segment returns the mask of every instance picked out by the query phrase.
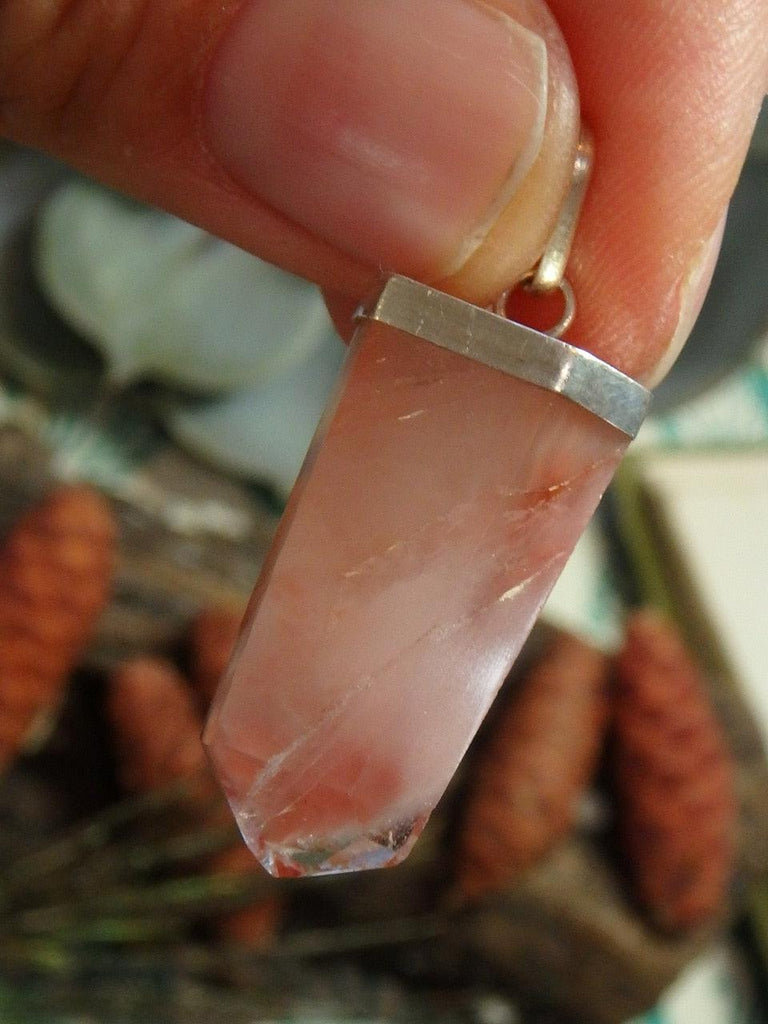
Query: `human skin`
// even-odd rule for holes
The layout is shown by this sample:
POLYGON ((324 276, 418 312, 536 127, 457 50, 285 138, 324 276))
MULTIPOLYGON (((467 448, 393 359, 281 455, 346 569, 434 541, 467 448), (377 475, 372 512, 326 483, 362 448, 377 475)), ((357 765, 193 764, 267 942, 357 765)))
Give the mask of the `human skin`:
POLYGON ((489 301, 526 268, 555 219, 566 183, 578 127, 577 84, 583 121, 592 129, 598 158, 568 269, 580 307, 572 339, 638 378, 653 381, 687 333, 703 298, 727 203, 734 188, 768 78, 768 4, 763 0, 589 0, 489 0, 225 0, 121 0, 0 0, 0 132, 15 141, 50 152, 113 186, 175 213, 323 286, 339 319, 369 289, 381 271, 406 271, 479 303, 489 301), (501 181, 507 132, 513 165, 519 172, 505 213, 485 199, 501 181), (390 222, 387 188, 408 200, 409 170, 423 217, 390 222), (472 96, 472 110, 463 108, 461 85, 487 65, 500 86, 472 96), (453 124, 464 145, 453 169, 438 126, 453 124), (539 95, 531 85, 540 48, 546 53, 546 90, 539 95), (396 113, 402 92, 403 117, 421 118, 398 134, 396 113), (374 40, 369 20, 356 15, 365 6, 382 22, 374 40), (544 99, 546 114, 536 137, 535 103, 544 99), (247 148, 251 130, 257 131, 261 163, 247 148), (315 131, 301 134, 303 112, 314 113, 315 131), (403 31, 388 31, 386 20, 396 7, 403 31), (419 41, 418 61, 409 60, 406 43, 419 41), (344 191, 336 172, 351 159, 344 191), (496 111, 483 104, 482 94, 499 98, 496 111), (370 119, 374 140, 358 138, 370 119), (360 167, 368 177, 359 191, 354 188, 360 167), (293 18, 289 32, 275 5, 293 18), (313 205, 310 186, 325 200, 313 205))

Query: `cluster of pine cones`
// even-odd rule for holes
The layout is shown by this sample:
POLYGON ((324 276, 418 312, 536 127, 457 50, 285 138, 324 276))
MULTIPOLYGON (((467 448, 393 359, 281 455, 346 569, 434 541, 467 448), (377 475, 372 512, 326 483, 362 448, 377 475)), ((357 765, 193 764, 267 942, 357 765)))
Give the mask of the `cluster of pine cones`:
MULTIPOLYGON (((458 834, 453 836, 456 894, 468 903, 512 883, 574 827, 579 801, 602 766, 614 789, 619 846, 638 901, 656 924, 667 931, 686 930, 715 918, 723 911, 732 870, 737 813, 733 761, 707 697, 700 672, 674 627, 654 611, 641 611, 629 617, 623 648, 614 659, 571 636, 559 635, 497 717, 491 737, 475 760, 458 834)), ((40 718, 54 710, 109 600, 117 545, 116 519, 108 501, 90 486, 60 486, 22 516, 0 547, 0 767, 8 767, 22 750, 40 718)), ((211 821, 223 821, 228 814, 209 776, 199 739, 203 720, 237 634, 242 609, 206 609, 193 621, 187 643, 186 676, 172 663, 149 657, 119 665, 107 682, 106 706, 125 793, 147 793, 180 779, 196 779, 191 795, 211 821)), ((257 945, 266 940, 276 925, 277 905, 268 901, 220 919, 223 936, 257 945)), ((260 870, 243 846, 235 845, 207 865, 208 870, 238 872, 260 870)))

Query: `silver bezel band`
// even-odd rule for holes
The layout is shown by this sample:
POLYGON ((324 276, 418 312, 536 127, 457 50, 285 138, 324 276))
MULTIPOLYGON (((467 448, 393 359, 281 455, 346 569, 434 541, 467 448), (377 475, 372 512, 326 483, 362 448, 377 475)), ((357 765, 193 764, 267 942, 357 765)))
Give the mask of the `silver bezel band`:
POLYGON ((630 437, 636 436, 647 412, 652 394, 639 383, 590 353, 555 338, 402 276, 391 276, 373 304, 360 310, 359 317, 385 324, 568 398, 630 437))

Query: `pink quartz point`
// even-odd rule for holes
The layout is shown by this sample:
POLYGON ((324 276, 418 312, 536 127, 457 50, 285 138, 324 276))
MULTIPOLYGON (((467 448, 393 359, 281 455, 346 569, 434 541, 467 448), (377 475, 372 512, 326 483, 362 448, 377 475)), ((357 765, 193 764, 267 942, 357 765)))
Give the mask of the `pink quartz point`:
POLYGON ((300 876, 394 865, 405 858, 444 791, 629 442, 627 435, 567 398, 382 323, 367 320, 358 330, 334 399, 319 428, 258 583, 232 662, 223 680, 203 737, 247 844, 268 871, 277 876, 300 876))

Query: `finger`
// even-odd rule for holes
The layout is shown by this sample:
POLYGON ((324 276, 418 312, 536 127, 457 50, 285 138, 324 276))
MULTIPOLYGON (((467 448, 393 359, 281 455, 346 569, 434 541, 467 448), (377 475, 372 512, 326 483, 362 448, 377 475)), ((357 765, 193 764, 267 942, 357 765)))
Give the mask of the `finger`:
POLYGON ((53 152, 105 181, 190 219, 264 257, 347 295, 360 297, 383 268, 434 280, 459 269, 481 245, 510 200, 517 208, 505 227, 503 253, 463 289, 470 299, 498 290, 534 263, 552 223, 568 179, 578 128, 576 90, 567 50, 546 6, 538 0, 513 0, 492 4, 469 0, 224 0, 169 0, 161 5, 128 0, 116 6, 93 0, 41 2, 6 0, 0 11, 0 127, 16 139, 53 152))
POLYGON ((695 4, 670 0, 623 0, 619 9, 613 0, 551 0, 551 6, 567 38, 579 81, 583 115, 595 135, 596 164, 568 271, 578 297, 579 313, 574 330, 579 342, 637 376, 657 381, 689 333, 701 305, 717 251, 727 204, 733 191, 768 80, 768 4, 763 0, 708 0, 695 4))
MULTIPOLYGON (((10 0, 0 12, 0 124, 14 137, 51 150, 115 185, 179 213, 267 258, 349 296, 360 296, 382 268, 414 273, 477 301, 486 301, 535 261, 565 188, 575 135, 575 92, 564 47, 543 5, 521 0, 494 0, 513 21, 505 22, 474 0, 294 0, 288 32, 282 0, 213 5, 199 0, 152 6, 128 1, 115 12, 92 0, 39 4, 10 0), (543 100, 536 60, 536 37, 546 45, 546 114, 543 127, 526 95, 543 100)), ((618 18, 613 4, 553 0, 577 64, 589 120, 597 140, 597 166, 570 268, 579 299, 577 341, 634 374, 645 375, 684 337, 703 291, 724 206, 733 187, 765 80, 768 10, 762 0, 710 0, 698 5, 627 0, 618 18)))

